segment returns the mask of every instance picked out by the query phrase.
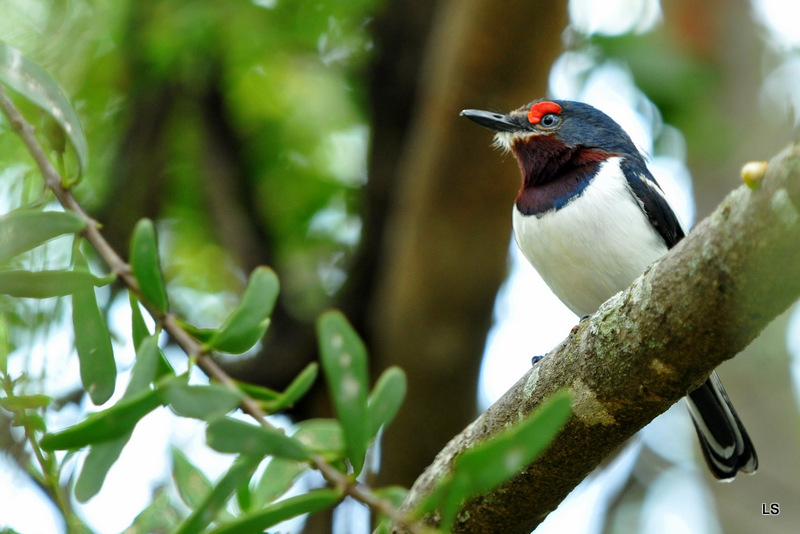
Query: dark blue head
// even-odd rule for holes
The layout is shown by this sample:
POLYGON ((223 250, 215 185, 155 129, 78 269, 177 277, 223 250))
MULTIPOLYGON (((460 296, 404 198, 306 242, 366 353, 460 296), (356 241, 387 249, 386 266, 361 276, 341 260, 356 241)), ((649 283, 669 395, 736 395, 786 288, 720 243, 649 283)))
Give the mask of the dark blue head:
POLYGON ((496 144, 513 152, 518 162, 522 176, 522 186, 516 203, 522 213, 537 214, 561 207, 581 193, 591 180, 602 162, 611 157, 619 156, 631 164, 646 170, 644 161, 630 138, 616 122, 604 113, 585 103, 559 100, 538 100, 504 115, 480 110, 463 110, 462 115, 496 132, 496 144))

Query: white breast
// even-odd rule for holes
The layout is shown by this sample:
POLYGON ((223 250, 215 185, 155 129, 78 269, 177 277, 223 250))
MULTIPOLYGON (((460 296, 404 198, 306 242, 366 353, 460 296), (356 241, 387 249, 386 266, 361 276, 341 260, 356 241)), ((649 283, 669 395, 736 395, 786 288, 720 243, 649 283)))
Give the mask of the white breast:
POLYGON ((554 293, 575 313, 582 316, 593 312, 606 300, 632 283, 650 263, 661 257, 667 250, 665 243, 652 227, 628 187, 619 165, 620 158, 609 158, 601 166, 597 175, 580 196, 558 210, 546 213, 540 217, 523 215, 514 206, 513 213, 513 224, 516 242, 525 256, 539 273, 554 293))

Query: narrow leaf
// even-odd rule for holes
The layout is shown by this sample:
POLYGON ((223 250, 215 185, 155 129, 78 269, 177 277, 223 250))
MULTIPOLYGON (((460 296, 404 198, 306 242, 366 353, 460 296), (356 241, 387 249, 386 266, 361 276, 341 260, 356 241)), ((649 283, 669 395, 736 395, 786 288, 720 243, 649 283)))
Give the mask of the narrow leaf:
POLYGON ((238 506, 240 510, 246 513, 252 510, 252 495, 249 484, 242 484, 237 488, 236 493, 236 501, 238 506))
POLYGON ((140 534, 171 533, 174 529, 182 517, 182 515, 173 504, 173 499, 166 488, 160 488, 155 490, 154 494, 149 505, 141 512, 136 517, 130 526, 125 529, 123 534, 140 534))
POLYGON ((247 395, 255 400, 266 402, 266 403, 274 402, 282 397, 282 393, 276 391, 265 387, 251 384, 245 382, 237 381, 237 386, 247 395))
POLYGON ((10 346, 7 327, 4 318, 0 315, 0 379, 7 374, 8 355, 10 351, 10 346))
POLYGON ((571 414, 571 398, 568 391, 562 391, 555 394, 538 408, 531 417, 489 440, 466 451, 455 459, 452 472, 432 493, 421 502, 415 513, 423 514, 437 508, 441 513, 441 528, 448 530, 451 526, 461 505, 466 499, 488 491, 508 480, 528 465, 551 443, 571 414))
POLYGON ((53 401, 52 397, 40 394, 36 394, 32 395, 25 395, 0 398, 0 407, 7 409, 8 411, 12 411, 42 408, 47 406, 53 401))
POLYGON ((394 485, 374 489, 373 493, 380 498, 388 500, 395 508, 399 509, 407 497, 409 490, 402 486, 394 485))
POLYGON ((132 368, 129 382, 122 399, 129 398, 143 391, 149 389, 150 384, 154 382, 158 365, 159 355, 158 338, 153 335, 143 339, 136 351, 136 359, 132 368))
MULTIPOLYGON (((76 349, 79 359, 81 380, 93 403, 97 405, 105 403, 114 393, 116 378, 116 365, 109 331, 102 317, 93 285, 73 292, 72 301, 72 316, 76 349)), ((75 246, 74 261, 76 269, 88 271, 88 264, 79 249, 75 246)))
MULTIPOLYGON (((408 494, 408 489, 401 486, 393 485, 374 489, 373 493, 378 497, 389 501, 395 509, 400 509, 408 494)), ((389 518, 382 514, 379 514, 377 519, 378 525, 373 531, 373 534, 391 534, 392 530, 393 521, 389 518)))
POLYGON ((61 297, 83 291, 93 290, 96 285, 102 285, 111 281, 104 278, 95 277, 86 269, 75 269, 73 270, 54 270, 33 272, 21 270, 12 270, 0 271, 0 294, 5 294, 17 298, 42 298, 61 297))
POLYGON ((405 373, 398 367, 393 366, 386 369, 381 375, 377 381, 369 398, 368 405, 369 419, 368 438, 373 438, 383 425, 388 425, 398 412, 406 393, 407 385, 405 373))
POLYGON ((464 472, 464 477, 470 480, 473 492, 480 493, 500 484, 520 471, 541 453, 555 437, 571 413, 571 396, 566 390, 554 395, 539 407, 533 416, 492 440, 480 446, 467 451, 456 460, 456 469, 464 472))
POLYGON ((168 381, 164 388, 164 395, 171 408, 177 415, 210 421, 217 419, 237 408, 241 402, 242 397, 240 393, 231 390, 220 384, 213 383, 208 385, 191 385, 179 380, 168 381))
POLYGON ((311 454, 321 454, 327 461, 332 462, 344 459, 345 451, 343 434, 341 424, 336 419, 309 419, 296 423, 296 430, 292 437, 301 443, 311 454))
POLYGON ((0 217, 0 262, 4 261, 44 243, 56 237, 64 234, 81 232, 85 227, 85 221, 78 215, 72 212, 44 211, 26 208, 20 208, 0 217))
POLYGON ((266 403, 266 408, 270 414, 283 410, 292 406, 307 393, 315 381, 318 375, 318 363, 312 362, 293 380, 283 393, 273 402, 266 403))
POLYGON ((146 324, 140 308, 138 299, 133 291, 129 291, 129 299, 131 310, 131 329, 134 346, 138 349, 142 341, 150 335, 150 331, 146 324))
POLYGON ((176 320, 180 327, 201 343, 206 343, 216 334, 218 329, 210 328, 202 328, 196 327, 176 316, 176 320))
POLYGON ((341 312, 330 311, 321 315, 317 322, 318 341, 320 349, 322 364, 337 416, 341 422, 349 458, 355 473, 359 474, 363 467, 369 439, 368 433, 369 427, 367 407, 368 376, 366 350, 362 341, 341 312))
POLYGON ((289 490, 295 481, 302 473, 308 469, 308 464, 276 457, 271 457, 259 480, 255 485, 252 492, 252 508, 261 508, 289 490))
POLYGON ((188 459, 178 448, 172 447, 172 462, 173 466, 172 473, 179 495, 186 505, 193 509, 197 509, 212 491, 212 484, 200 470, 193 464, 188 459))
POLYGON ((46 424, 42 416, 38 412, 32 411, 23 411, 19 412, 16 412, 12 420, 12 426, 22 427, 23 426, 31 428, 38 431, 45 432, 46 430, 46 424))
POLYGON ((283 521, 307 513, 312 514, 334 506, 341 500, 342 496, 336 489, 317 489, 304 494, 289 498, 267 506, 255 513, 247 514, 212 531, 211 534, 251 534, 255 532, 260 532, 283 521))
POLYGON ((231 467, 215 485, 210 493, 185 522, 173 534, 196 534, 202 532, 217 516, 224 507, 227 501, 240 485, 246 484, 261 461, 260 455, 256 457, 245 455, 241 455, 236 459, 231 467))
POLYGON ((54 450, 77 449, 95 443, 106 441, 120 437, 132 430, 141 418, 162 404, 159 390, 147 390, 128 399, 122 400, 110 408, 91 414, 81 422, 58 432, 46 434, 40 442, 42 449, 50 451, 54 450))
POLYGON ((65 132, 75 150, 79 165, 79 176, 86 170, 88 159, 88 145, 82 127, 72 106, 54 79, 47 72, 25 56, 18 50, 0 40, 0 81, 19 93, 25 98, 40 108, 53 118, 65 132))
MULTIPOLYGON (((129 291, 129 298, 132 316, 132 338, 135 346, 138 350, 143 340, 150 336, 150 332, 145 322, 137 297, 133 292, 129 291)), ((174 370, 161 349, 157 347, 158 359, 156 372, 154 378, 160 378, 166 375, 175 376, 174 370)))
MULTIPOLYGON (((91 445, 76 482, 74 491, 77 499, 81 502, 86 502, 97 494, 101 489, 108 472, 117 460, 132 434, 132 430, 115 439, 98 443, 91 445)), ((131 377, 122 399, 129 399, 144 391, 148 390, 155 378, 159 355, 156 336, 148 336, 142 341, 136 353, 136 359, 131 371, 131 377)))
POLYGON ((79 502, 85 503, 99 493, 109 470, 118 459, 123 449, 133 433, 130 431, 117 438, 92 445, 83 463, 81 470, 74 487, 75 496, 79 502))
POLYGON ((275 304, 279 290, 278 278, 272 270, 267 267, 262 266, 255 269, 251 275, 246 289, 239 305, 217 331, 207 342, 206 346, 220 351, 237 354, 245 352, 254 346, 264 335, 269 324, 269 319, 275 304))
POLYGON ((164 314, 168 309, 168 299, 160 266, 155 229, 152 221, 146 218, 139 220, 134 229, 131 241, 130 259, 133 272, 139 283, 141 292, 146 302, 155 308, 159 313, 164 314))
POLYGON ((243 421, 226 417, 212 422, 207 426, 207 444, 216 451, 226 453, 240 453, 259 456, 272 455, 293 460, 304 461, 310 460, 310 456, 300 442, 276 430, 250 424, 243 421))

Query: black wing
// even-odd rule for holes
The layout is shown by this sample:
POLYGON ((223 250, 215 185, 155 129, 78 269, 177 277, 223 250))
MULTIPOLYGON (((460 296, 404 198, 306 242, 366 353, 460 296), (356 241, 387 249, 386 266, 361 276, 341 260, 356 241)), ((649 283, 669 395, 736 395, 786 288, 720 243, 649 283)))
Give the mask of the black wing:
POLYGON ((663 239, 669 249, 684 237, 684 231, 677 217, 665 198, 662 190, 643 162, 630 157, 623 159, 621 165, 630 189, 652 225, 663 239))

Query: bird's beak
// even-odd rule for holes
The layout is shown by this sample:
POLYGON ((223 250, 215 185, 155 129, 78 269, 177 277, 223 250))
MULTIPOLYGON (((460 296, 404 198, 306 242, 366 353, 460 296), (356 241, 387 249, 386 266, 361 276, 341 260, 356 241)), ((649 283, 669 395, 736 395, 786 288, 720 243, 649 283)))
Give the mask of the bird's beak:
POLYGON ((462 110, 459 116, 464 116, 480 125, 497 132, 512 132, 520 130, 520 126, 510 121, 507 115, 486 111, 471 109, 462 110))

